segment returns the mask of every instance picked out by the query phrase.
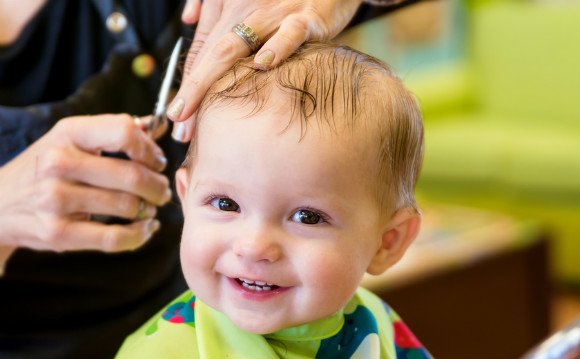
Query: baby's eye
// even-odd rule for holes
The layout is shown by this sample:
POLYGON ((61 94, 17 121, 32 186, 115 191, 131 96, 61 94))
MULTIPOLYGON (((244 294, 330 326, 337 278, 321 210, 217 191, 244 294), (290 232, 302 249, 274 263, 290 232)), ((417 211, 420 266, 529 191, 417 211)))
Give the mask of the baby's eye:
POLYGON ((239 209, 239 205, 233 200, 229 198, 215 198, 211 200, 210 204, 214 207, 222 211, 238 211, 239 209))
POLYGON ((324 222, 324 218, 319 214, 313 211, 305 209, 300 209, 293 214, 291 218, 294 221, 302 223, 311 225, 320 223, 324 222))

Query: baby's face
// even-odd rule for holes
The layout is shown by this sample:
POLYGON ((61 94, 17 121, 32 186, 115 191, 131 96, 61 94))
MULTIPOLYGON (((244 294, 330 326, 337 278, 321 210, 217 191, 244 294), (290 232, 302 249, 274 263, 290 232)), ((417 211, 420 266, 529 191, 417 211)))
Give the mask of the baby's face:
POLYGON ((248 118, 242 118, 247 112, 228 107, 209 110, 198 129, 197 155, 189 175, 182 169, 178 174, 185 218, 181 248, 181 258, 184 275, 191 289, 203 302, 226 314, 239 328, 256 333, 268 333, 320 319, 334 313, 343 307, 353 294, 381 244, 381 226, 373 190, 372 160, 365 156, 366 144, 351 135, 330 134, 326 125, 319 126, 312 119, 304 138, 300 139, 300 126, 298 118, 285 131, 291 110, 274 112, 266 110, 248 118))

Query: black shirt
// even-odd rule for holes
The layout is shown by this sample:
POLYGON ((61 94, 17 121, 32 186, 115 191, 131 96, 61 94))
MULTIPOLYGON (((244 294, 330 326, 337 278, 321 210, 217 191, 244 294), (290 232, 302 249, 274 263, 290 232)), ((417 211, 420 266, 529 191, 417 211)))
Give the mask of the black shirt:
MULTIPOLYGON (((0 165, 5 164, 48 131, 62 117, 70 115, 125 112, 140 115, 150 114, 155 102, 163 66, 175 41, 182 30, 179 20, 182 6, 179 1, 158 0, 120 1, 121 6, 138 38, 127 40, 110 32, 105 25, 107 6, 113 10, 114 2, 106 0, 49 0, 30 22, 13 44, 0 49, 0 165), (140 53, 150 53, 157 61, 156 71, 146 78, 140 78, 133 74, 130 62, 140 53)), ((185 288, 178 261, 178 244, 182 222, 177 198, 173 200, 156 215, 162 224, 161 230, 140 250, 110 255, 94 251, 57 253, 19 249, 8 262, 4 276, 0 278, 0 358, 108 358, 113 356, 124 338, 185 288)), ((186 146, 177 144, 167 134, 160 142, 169 161, 166 172, 172 183, 174 170, 183 159, 186 146)))

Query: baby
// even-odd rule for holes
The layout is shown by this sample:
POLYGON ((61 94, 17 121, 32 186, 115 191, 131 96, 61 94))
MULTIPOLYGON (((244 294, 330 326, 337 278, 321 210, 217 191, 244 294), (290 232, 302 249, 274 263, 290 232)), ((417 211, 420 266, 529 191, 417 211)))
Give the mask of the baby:
POLYGON ((414 188, 422 162, 423 138, 422 119, 415 99, 385 65, 376 59, 346 47, 331 44, 311 43, 303 46, 281 66, 268 72, 252 69, 250 58, 243 60, 211 88, 198 113, 196 133, 184 165, 177 173, 177 190, 182 203, 185 218, 181 246, 182 269, 190 289, 126 340, 117 358, 407 358, 431 358, 392 310, 377 297, 359 286, 364 273, 381 274, 401 258, 418 233, 421 220, 414 197, 414 188))

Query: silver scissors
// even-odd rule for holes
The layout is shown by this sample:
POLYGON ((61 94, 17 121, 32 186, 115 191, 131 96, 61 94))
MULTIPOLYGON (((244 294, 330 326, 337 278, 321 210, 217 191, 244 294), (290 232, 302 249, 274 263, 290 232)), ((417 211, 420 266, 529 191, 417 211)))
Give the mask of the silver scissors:
POLYGON ((182 46, 183 40, 181 36, 177 41, 172 51, 166 72, 163 78, 155 107, 154 108, 152 116, 146 120, 143 120, 137 117, 135 121, 149 136, 153 136, 157 130, 167 122, 166 112, 168 104, 170 90, 174 79, 182 46))
MULTIPOLYGON (((163 78, 157 101, 152 116, 147 118, 142 118, 137 116, 133 116, 133 120, 136 125, 151 137, 155 135, 156 131, 167 122, 166 111, 168 104, 170 89, 175 75, 183 41, 181 36, 177 41, 173 49, 166 72, 163 78)), ((90 214, 89 217, 90 220, 104 223, 130 223, 130 221, 106 215, 90 214)), ((144 204, 144 200, 141 200, 139 213, 141 213, 141 208, 144 204)))

